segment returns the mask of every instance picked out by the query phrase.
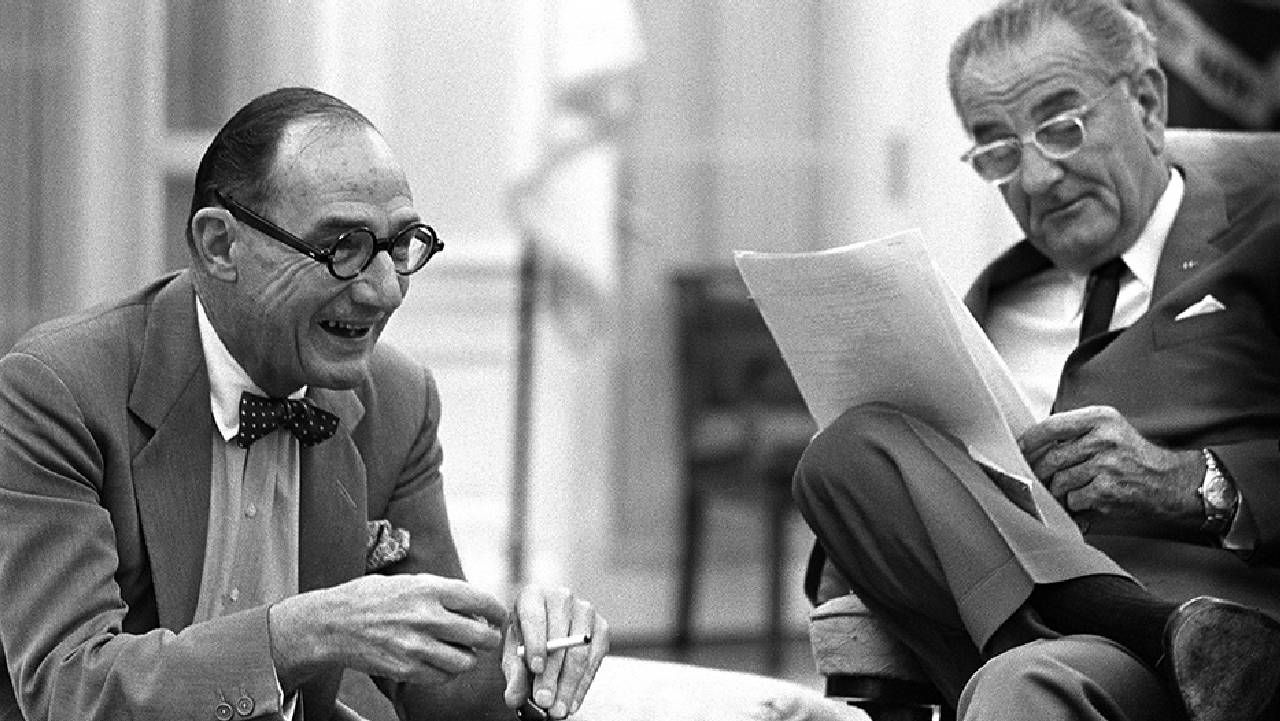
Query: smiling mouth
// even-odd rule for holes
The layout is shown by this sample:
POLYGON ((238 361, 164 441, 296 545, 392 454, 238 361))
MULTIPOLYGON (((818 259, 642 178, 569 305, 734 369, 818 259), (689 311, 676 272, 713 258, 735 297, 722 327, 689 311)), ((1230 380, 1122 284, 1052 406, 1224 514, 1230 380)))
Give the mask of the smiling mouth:
POLYGON ((367 325, 347 323, 339 321, 329 320, 321 320, 318 325, 326 332, 337 337, 348 339, 360 339, 366 337, 370 332, 372 326, 367 325))

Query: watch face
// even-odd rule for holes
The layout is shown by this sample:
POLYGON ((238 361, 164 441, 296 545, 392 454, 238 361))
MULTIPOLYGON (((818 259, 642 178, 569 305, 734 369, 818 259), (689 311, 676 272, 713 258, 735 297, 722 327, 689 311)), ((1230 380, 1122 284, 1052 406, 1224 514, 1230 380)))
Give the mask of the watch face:
POLYGON ((1228 497, 1226 481, 1221 474, 1215 473, 1210 476, 1205 483, 1204 494, 1205 501, 1214 508, 1219 509, 1225 509, 1230 505, 1230 501, 1228 497))

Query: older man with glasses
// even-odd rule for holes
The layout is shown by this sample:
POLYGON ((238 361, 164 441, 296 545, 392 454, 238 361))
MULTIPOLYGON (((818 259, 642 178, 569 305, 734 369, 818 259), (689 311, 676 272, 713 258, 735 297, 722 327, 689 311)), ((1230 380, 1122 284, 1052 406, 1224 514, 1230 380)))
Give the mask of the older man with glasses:
POLYGON ((1280 289, 1280 189, 1261 184, 1223 189, 1200 167, 1173 163, 1165 156, 1166 86, 1150 34, 1139 18, 1113 0, 1006 0, 973 23, 953 45, 949 78, 955 109, 975 144, 962 158, 1001 194, 1026 236, 981 275, 967 300, 1042 420, 1018 440, 1040 483, 1034 489, 1043 518, 1034 518, 1006 499, 956 440, 900 410, 878 406, 852 409, 813 440, 796 473, 795 496, 833 566, 856 593, 911 650, 962 719, 1261 721, 1280 718, 1280 568, 1280 289))
POLYGON ((0 719, 357 719, 357 714, 335 698, 345 668, 371 675, 404 719, 563 718, 577 710, 608 647, 608 626, 590 603, 566 589, 529 586, 510 606, 464 579, 445 509, 439 439, 440 399, 430 372, 377 340, 418 273, 444 246, 419 216, 403 170, 381 135, 361 113, 334 97, 306 88, 286 88, 259 96, 236 113, 213 139, 197 171, 187 233, 191 267, 159 279, 127 299, 35 328, 0 363, 0 641, 7 670, 0 682, 0 719))

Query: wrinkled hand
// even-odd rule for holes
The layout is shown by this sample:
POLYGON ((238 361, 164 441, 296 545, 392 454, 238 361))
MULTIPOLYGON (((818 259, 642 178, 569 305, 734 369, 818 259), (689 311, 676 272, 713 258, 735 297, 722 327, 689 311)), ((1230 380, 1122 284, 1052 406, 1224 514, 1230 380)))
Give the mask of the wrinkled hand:
POLYGON ((1196 493, 1204 474, 1204 460, 1200 451, 1174 451, 1162 448, 1145 439, 1116 409, 1105 406, 1092 406, 1053 415, 1025 431, 1017 442, 1035 474, 1064 508, 1073 514, 1089 512, 1103 516, 1130 518, 1138 517, 1182 525, 1198 524, 1202 516, 1202 507, 1196 493))
POLYGON ((517 708, 529 698, 553 718, 564 718, 578 710, 609 647, 608 624, 591 603, 563 588, 547 589, 531 586, 522 590, 517 599, 504 645, 502 666, 507 682, 504 698, 509 707, 517 708), (591 644, 548 653, 545 649, 547 640, 584 633, 591 637, 591 644), (525 645, 526 653, 522 659, 517 653, 517 645, 525 645))
POLYGON ((507 620, 506 608, 497 598, 461 580, 425 574, 370 575, 330 588, 305 593, 282 600, 270 608, 273 655, 282 686, 289 690, 319 668, 341 666, 397 681, 434 685, 473 668, 481 651, 498 649, 507 620))

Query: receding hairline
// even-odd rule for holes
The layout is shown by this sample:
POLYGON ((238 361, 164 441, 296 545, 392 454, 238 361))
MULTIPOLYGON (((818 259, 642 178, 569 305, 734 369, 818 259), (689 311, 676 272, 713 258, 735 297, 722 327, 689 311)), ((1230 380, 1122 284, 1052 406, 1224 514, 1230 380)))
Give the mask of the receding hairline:
POLYGON ((955 40, 949 53, 947 82, 954 109, 959 113, 959 80, 974 60, 1023 45, 1058 24, 1073 31, 1083 44, 1100 62, 1100 78, 1117 74, 1137 74, 1149 65, 1157 65, 1154 36, 1141 17, 1120 1, 1106 0, 1005 0, 982 14, 968 25, 955 40))
POLYGON ((268 169, 261 181, 265 196, 260 199, 264 203, 275 203, 286 190, 278 181, 284 169, 283 162, 286 153, 291 153, 296 157, 310 145, 321 138, 344 132, 355 131, 367 132, 382 138, 382 134, 375 125, 363 116, 332 112, 318 112, 300 116, 289 121, 281 128, 268 169))
MULTIPOLYGON (((1009 54, 1026 53, 1028 46, 1053 33, 1063 33, 1064 43, 1060 49, 1055 43, 1052 48, 1061 50, 1058 60, 1060 66, 1070 66, 1070 70, 1078 70, 1080 75, 1095 77, 1103 83, 1116 75, 1109 67, 1108 59, 1099 53, 1096 47, 1071 23, 1061 19, 1049 21, 1024 37, 986 46, 970 54, 957 67, 952 89, 957 112, 962 110, 960 101, 965 97, 964 90, 975 82, 981 84, 991 76, 983 70, 991 67, 991 60, 1009 54), (1074 46, 1067 45, 1072 40, 1076 41, 1074 46)), ((1013 93, 1017 88, 1053 82, 1054 75, 1027 75, 1012 77, 1008 90, 1013 93)))

